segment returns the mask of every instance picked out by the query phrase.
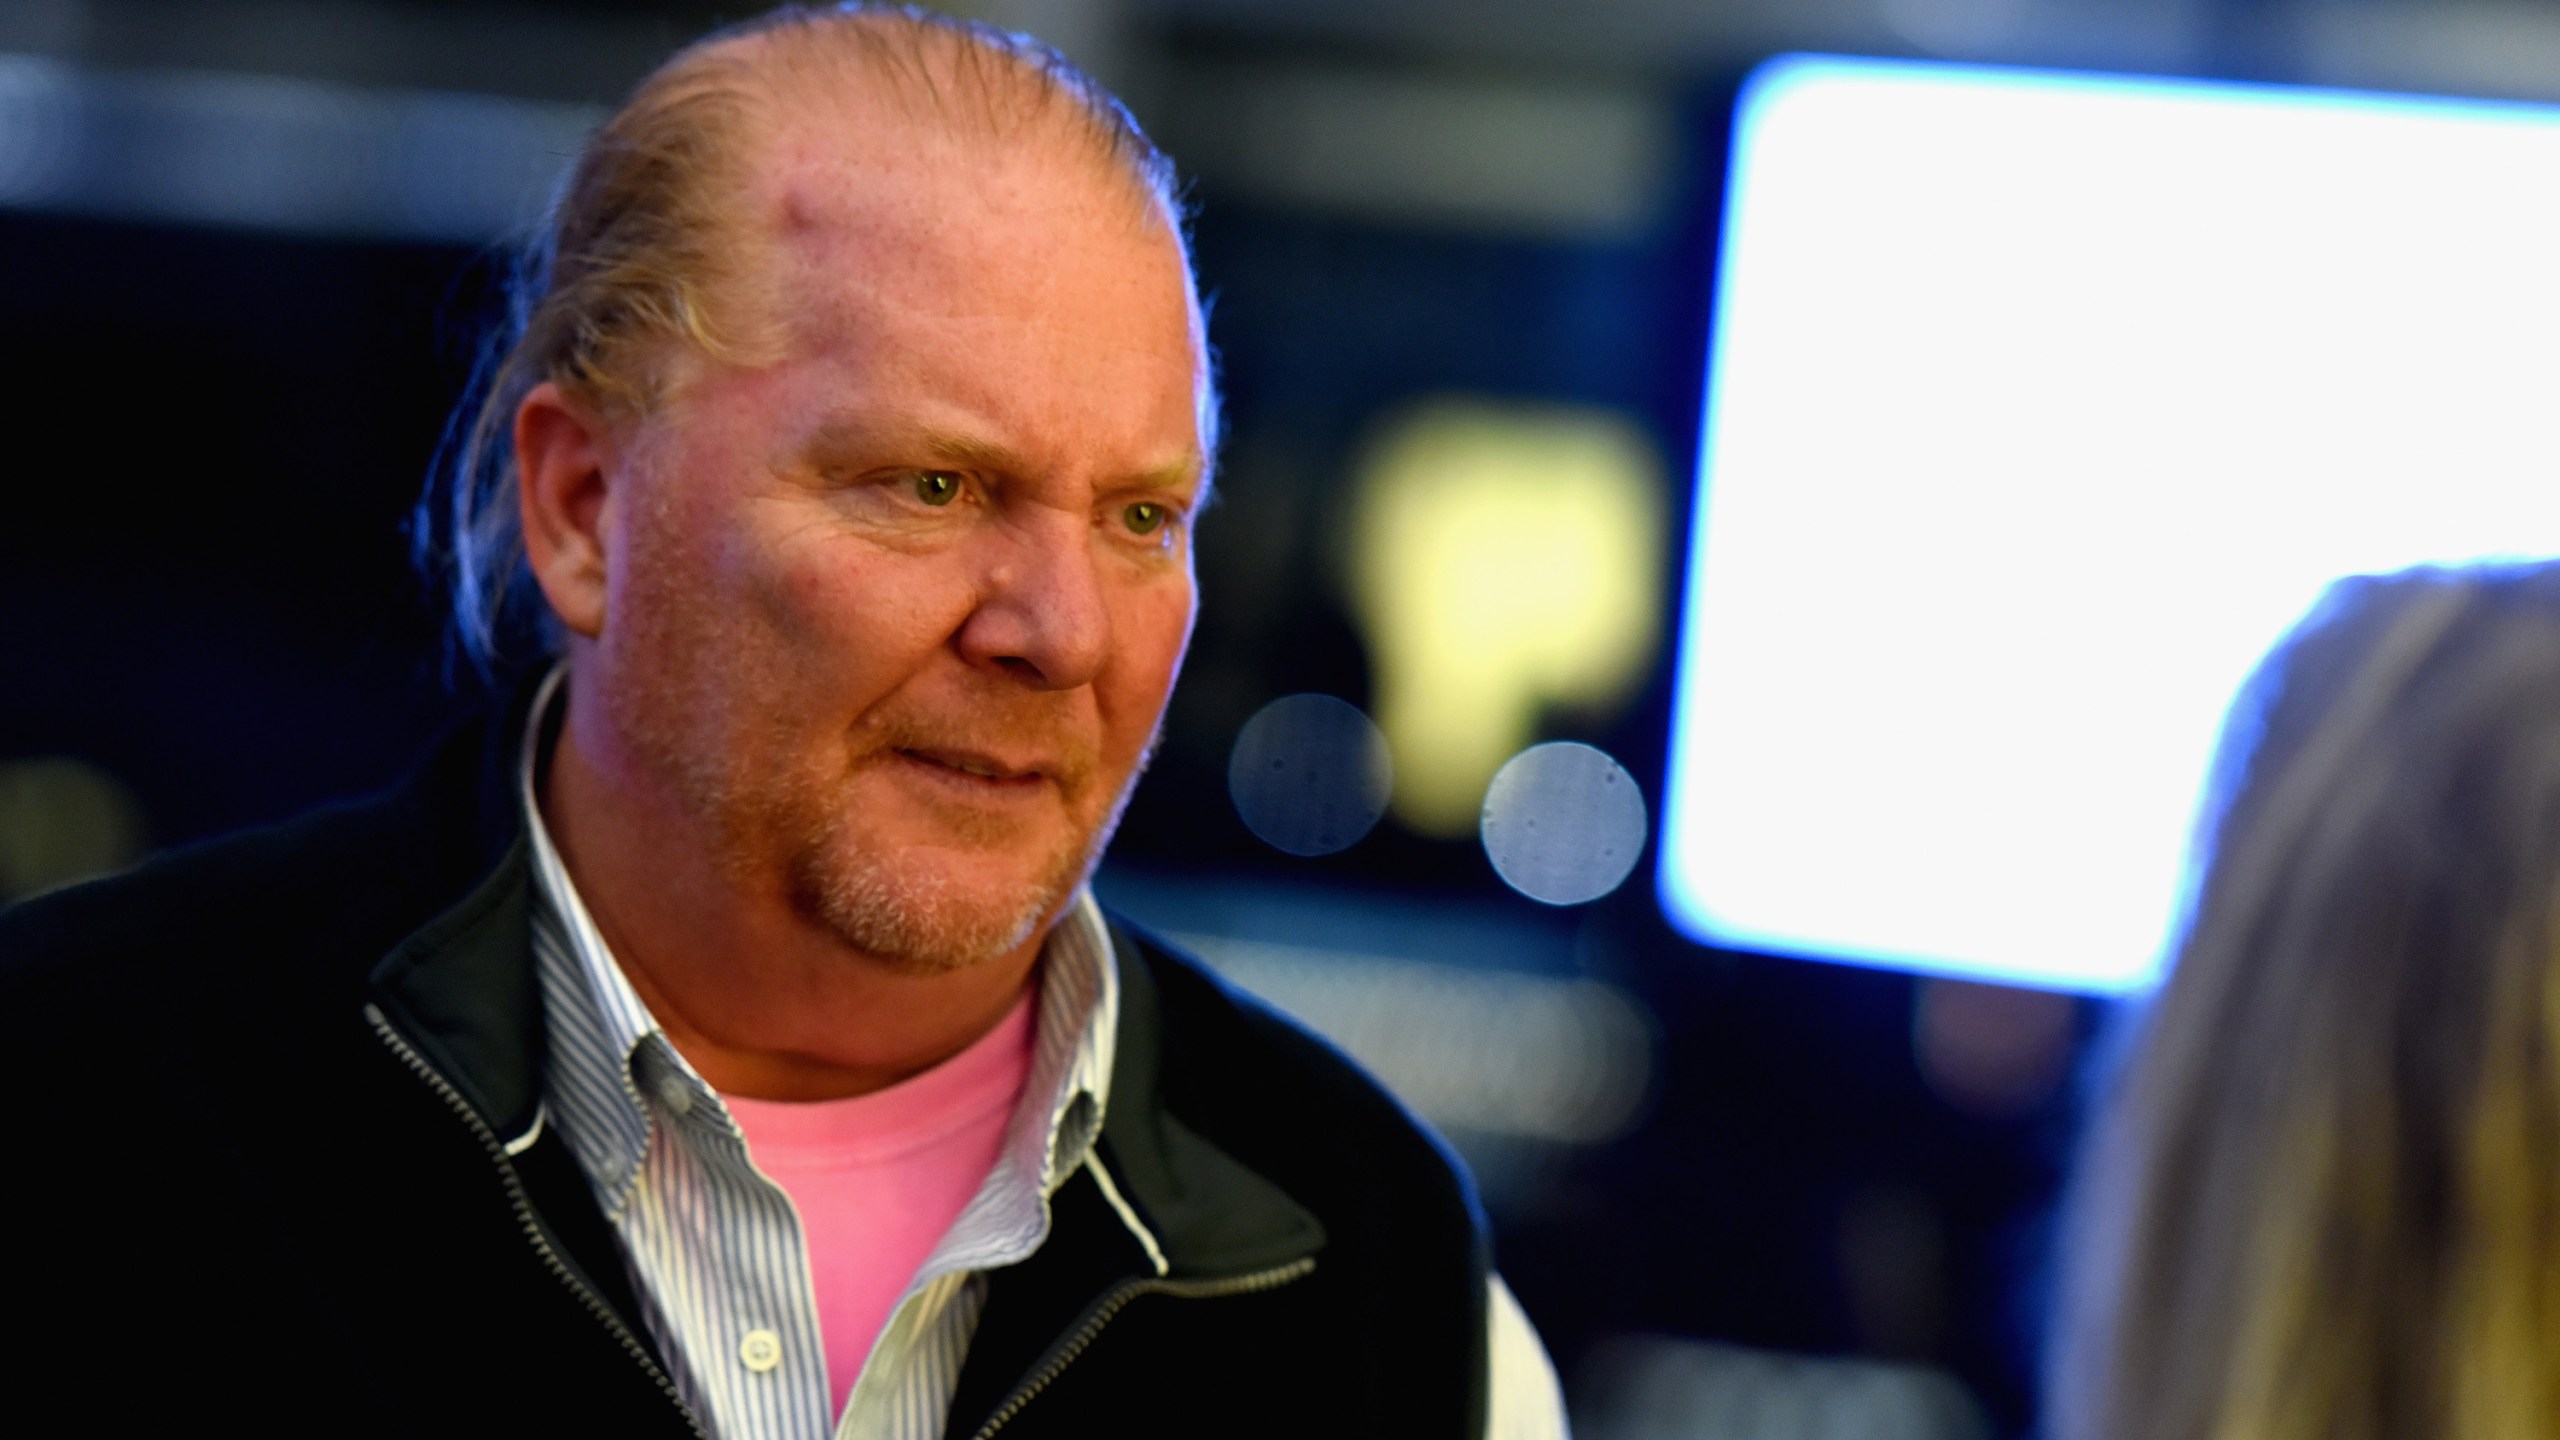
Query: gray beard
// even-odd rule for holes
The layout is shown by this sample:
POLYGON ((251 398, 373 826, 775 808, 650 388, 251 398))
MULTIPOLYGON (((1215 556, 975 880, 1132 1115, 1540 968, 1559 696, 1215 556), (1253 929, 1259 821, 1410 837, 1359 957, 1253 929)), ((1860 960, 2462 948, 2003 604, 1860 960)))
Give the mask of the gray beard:
POLYGON ((901 973, 923 977, 949 973, 1014 953, 1054 922, 1096 868, 1161 740, 1161 723, 1107 813, 1080 846, 1062 848, 1015 904, 1001 908, 971 902, 955 893, 941 872, 915 865, 905 856, 856 853, 835 814, 828 813, 790 854, 787 894, 796 911, 852 947, 901 973))
POLYGON ((1001 908, 957 895, 941 873, 900 863, 900 857, 848 856, 833 835, 794 854, 788 879, 790 901, 798 912, 854 949, 902 973, 921 977, 950 973, 1011 954, 1035 937, 1084 881, 1102 837, 1080 851, 1063 851, 1015 904, 1001 908))

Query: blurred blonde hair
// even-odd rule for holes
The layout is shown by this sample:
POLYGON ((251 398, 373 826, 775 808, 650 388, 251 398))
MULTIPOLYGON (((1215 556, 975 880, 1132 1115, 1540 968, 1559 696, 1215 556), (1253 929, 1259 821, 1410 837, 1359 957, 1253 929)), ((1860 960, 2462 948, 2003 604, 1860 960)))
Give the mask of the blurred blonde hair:
MULTIPOLYGON (((1082 142, 1181 235, 1174 169, 1114 96, 1055 51, 1032 38, 906 6, 848 3, 828 6, 789 5, 707 36, 664 62, 585 142, 510 286, 509 307, 446 431, 445 442, 411 525, 418 561, 450 590, 457 645, 486 674, 499 662, 511 611, 536 621, 543 614, 526 571, 517 509, 511 423, 526 393, 548 380, 614 421, 645 415, 665 401, 691 361, 755 363, 769 342, 750 321, 771 308, 748 303, 760 250, 745 224, 743 173, 759 117, 778 104, 811 104, 853 89, 900 104, 909 120, 999 143, 1032 129, 1082 142)), ((1214 447, 1215 393, 1203 396, 1204 444, 1214 447)))
POLYGON ((2069 1217, 2046 1435, 2055 1440, 2501 1440, 2560 1435, 2560 752, 2560 570, 2422 571, 2342 582, 2251 683, 2227 730, 2209 854, 2176 966, 2136 1029, 2117 1083, 2092 1128, 2069 1217))

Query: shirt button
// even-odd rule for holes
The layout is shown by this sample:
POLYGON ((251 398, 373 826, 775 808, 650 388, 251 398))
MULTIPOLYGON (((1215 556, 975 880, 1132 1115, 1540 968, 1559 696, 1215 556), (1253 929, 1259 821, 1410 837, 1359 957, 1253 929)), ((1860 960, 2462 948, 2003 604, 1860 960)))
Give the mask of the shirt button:
POLYGON ((759 1328, 748 1332, 741 1341, 739 1352, 742 1363, 750 1370, 757 1373, 768 1372, 777 1367, 782 1357, 782 1349, 778 1336, 770 1330, 759 1328))
POLYGON ((679 1076, 667 1075, 662 1080, 658 1088, 661 1101, 675 1115, 681 1117, 688 1114, 694 1103, 693 1096, 679 1076))

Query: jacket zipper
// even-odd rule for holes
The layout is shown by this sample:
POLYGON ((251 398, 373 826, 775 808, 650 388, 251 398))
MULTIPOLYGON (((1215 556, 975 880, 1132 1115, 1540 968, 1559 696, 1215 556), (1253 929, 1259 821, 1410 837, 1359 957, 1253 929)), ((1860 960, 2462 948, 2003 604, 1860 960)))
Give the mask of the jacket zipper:
POLYGON ((502 1141, 462 1094, 393 1027, 376 1005, 367 1002, 363 1012, 381 1040, 409 1070, 430 1087, 474 1132, 498 1171, 519 1226, 545 1267, 605 1326, 681 1414, 693 1433, 702 1440, 711 1439, 661 1366, 603 1298, 565 1263, 544 1231, 502 1141))
POLYGON ((1122 1282, 1095 1299, 1072 1328, 1052 1346, 1033 1374, 998 1407, 972 1439, 988 1440, 1063 1372, 1084 1351, 1122 1308, 1139 1294, 1158 1293, 1183 1298, 1216 1298, 1269 1290, 1301 1278, 1315 1269, 1315 1259, 1308 1256, 1275 1268, 1220 1280, 1175 1280, 1149 1277, 1122 1282))

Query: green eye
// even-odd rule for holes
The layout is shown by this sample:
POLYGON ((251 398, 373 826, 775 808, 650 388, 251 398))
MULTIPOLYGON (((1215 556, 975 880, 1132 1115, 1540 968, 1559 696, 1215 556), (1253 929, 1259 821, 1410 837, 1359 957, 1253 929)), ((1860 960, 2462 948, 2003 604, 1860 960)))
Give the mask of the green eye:
POLYGON ((1127 506, 1123 513, 1124 524, 1133 534, 1152 535, 1163 527, 1168 517, 1166 509, 1163 505, 1151 502, 1140 502, 1127 506))
POLYGON ((940 507, 948 505, 959 493, 961 486, 960 478, 951 472, 927 471, 918 473, 915 478, 915 492, 918 499, 928 506, 940 507))

